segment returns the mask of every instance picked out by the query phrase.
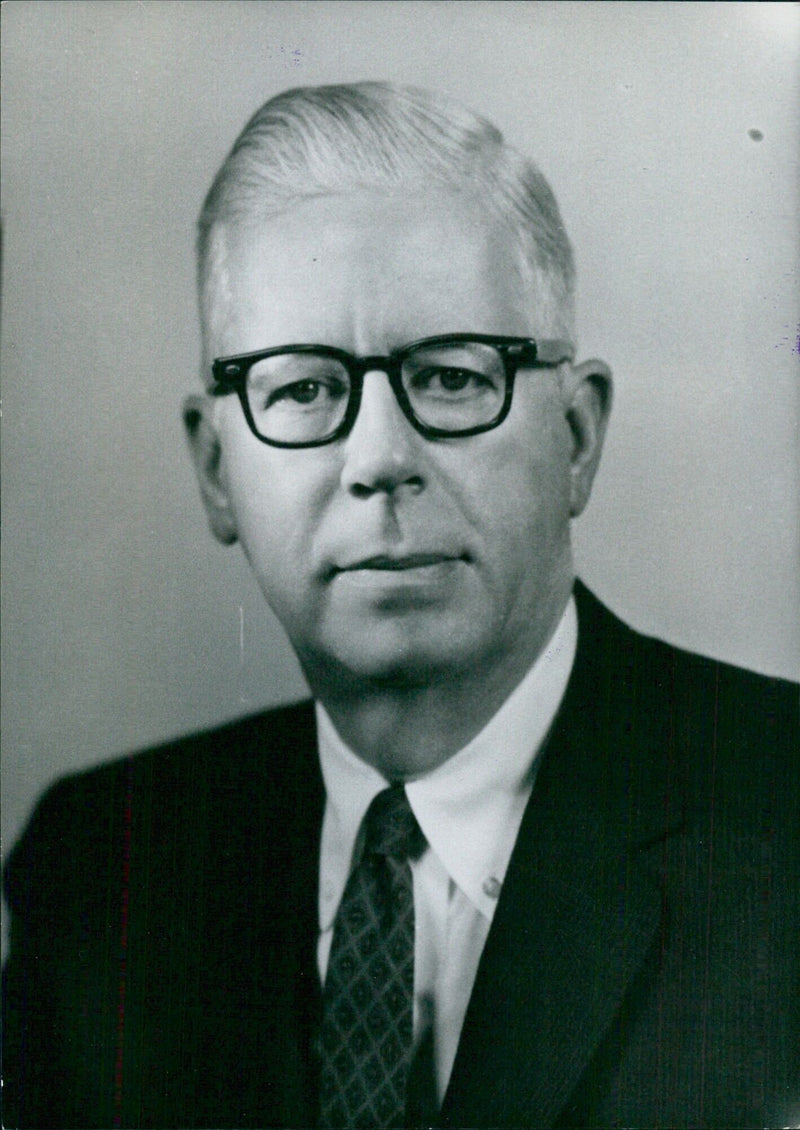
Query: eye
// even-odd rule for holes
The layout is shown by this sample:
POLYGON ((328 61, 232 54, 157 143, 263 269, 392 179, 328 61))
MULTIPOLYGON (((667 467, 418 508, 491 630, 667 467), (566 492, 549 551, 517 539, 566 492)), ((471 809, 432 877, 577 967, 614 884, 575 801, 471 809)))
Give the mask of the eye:
POLYGON ((442 369, 438 374, 438 378, 443 390, 455 392, 460 391, 466 388, 471 384, 488 383, 482 375, 465 369, 442 369))
POLYGON ((265 407, 268 408, 277 403, 283 402, 287 404, 308 405, 327 400, 332 401, 340 399, 347 394, 347 389, 343 382, 333 377, 326 380, 314 379, 304 379, 285 384, 273 389, 269 394, 265 407))
POLYGON ((480 372, 468 368, 454 367, 428 366, 415 373, 411 381, 411 389, 418 393, 458 395, 479 392, 495 386, 491 378, 480 372))
POLYGON ((293 383, 274 390, 269 399, 270 404, 280 400, 292 400, 301 404, 308 404, 313 402, 319 394, 322 387, 318 381, 306 380, 293 383))

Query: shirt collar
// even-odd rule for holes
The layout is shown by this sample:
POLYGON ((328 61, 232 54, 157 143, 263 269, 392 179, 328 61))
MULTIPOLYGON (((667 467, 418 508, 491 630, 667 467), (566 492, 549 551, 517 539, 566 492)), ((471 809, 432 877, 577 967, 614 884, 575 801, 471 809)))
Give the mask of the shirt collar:
MULTIPOLYGON (((500 709, 471 742, 430 773, 405 785, 409 802, 431 848, 453 880, 479 912, 491 921, 532 785, 534 762, 557 712, 570 675, 576 650, 578 626, 574 598, 570 599, 560 621, 546 648, 500 709)), ((355 755, 340 738, 325 708, 316 702, 320 758, 327 799, 322 838, 320 881, 320 926, 324 930, 332 924, 349 872, 358 830, 372 798, 388 784, 382 775, 355 755)))

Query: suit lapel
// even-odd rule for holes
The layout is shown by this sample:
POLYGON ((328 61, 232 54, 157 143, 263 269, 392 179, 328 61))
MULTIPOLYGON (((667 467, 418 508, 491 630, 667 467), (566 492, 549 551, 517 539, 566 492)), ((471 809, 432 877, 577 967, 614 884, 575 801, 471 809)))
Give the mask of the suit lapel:
POLYGON ((530 805, 518 849, 510 869, 476 980, 442 1117, 445 1126, 551 1126, 569 1099, 594 1052, 621 1006, 627 991, 659 933, 660 895, 653 876, 623 860, 590 858, 590 843, 544 842, 537 826, 541 805, 530 805))
POLYGON ((598 1047, 623 1009, 635 979, 658 942, 662 905, 657 871, 651 864, 652 845, 674 827, 664 820, 660 758, 638 748, 629 723, 635 690, 624 673, 624 639, 616 665, 608 663, 608 639, 601 650, 585 633, 591 617, 581 619, 584 642, 562 707, 540 760, 536 784, 522 824, 478 972, 441 1117, 444 1126, 553 1126, 572 1096, 598 1047))
MULTIPOLYGON (((306 728, 294 752, 303 768, 297 782, 296 807, 293 822, 295 840, 293 844, 295 901, 293 905, 293 928, 287 932, 288 956, 292 965, 293 1011, 286 1023, 294 1027, 301 1069, 297 1079, 286 1076, 285 1125, 314 1125, 317 1113, 317 1058, 314 1046, 321 1010, 321 990, 317 968, 316 945, 318 930, 318 891, 320 842, 324 805, 324 790, 319 763, 314 713, 310 710, 306 728)), ((281 1069, 285 1074, 288 1065, 284 1063, 281 1069)))
POLYGON ((261 994, 254 1013, 262 1012, 265 1023, 261 1037, 265 1080, 253 1125, 311 1126, 316 1118, 316 1059, 313 1049, 321 998, 316 962, 316 941, 318 929, 318 873, 324 790, 319 765, 313 708, 309 705, 287 711, 285 717, 267 716, 270 728, 262 740, 280 752, 280 787, 270 780, 263 787, 264 807, 253 806, 253 842, 263 844, 257 855, 265 869, 259 884, 259 941, 253 959, 262 969, 261 994))

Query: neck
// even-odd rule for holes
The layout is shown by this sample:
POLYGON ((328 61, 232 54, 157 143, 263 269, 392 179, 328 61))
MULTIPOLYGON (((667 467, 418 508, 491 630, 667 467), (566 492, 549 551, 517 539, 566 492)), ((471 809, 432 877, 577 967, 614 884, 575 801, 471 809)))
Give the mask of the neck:
POLYGON ((464 672, 447 671, 421 681, 385 681, 355 680, 349 672, 333 672, 331 665, 303 665, 314 696, 325 706, 342 740, 360 757, 390 780, 409 780, 432 771, 469 743, 487 724, 526 675, 551 638, 564 612, 560 607, 535 647, 519 655, 499 657, 494 663, 475 664, 464 672))

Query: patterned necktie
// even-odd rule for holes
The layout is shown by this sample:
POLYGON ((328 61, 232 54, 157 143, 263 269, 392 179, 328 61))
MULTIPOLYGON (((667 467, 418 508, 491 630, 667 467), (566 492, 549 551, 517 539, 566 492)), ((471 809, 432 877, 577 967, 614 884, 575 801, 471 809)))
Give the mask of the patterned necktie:
POLYGON ((395 784, 378 794, 363 819, 364 846, 361 861, 349 877, 335 921, 324 992, 320 1048, 321 1060, 319 1125, 323 1130, 402 1127, 405 1123, 406 1087, 413 1041, 414 913, 412 877, 408 859, 417 859, 427 845, 401 785, 395 784))

